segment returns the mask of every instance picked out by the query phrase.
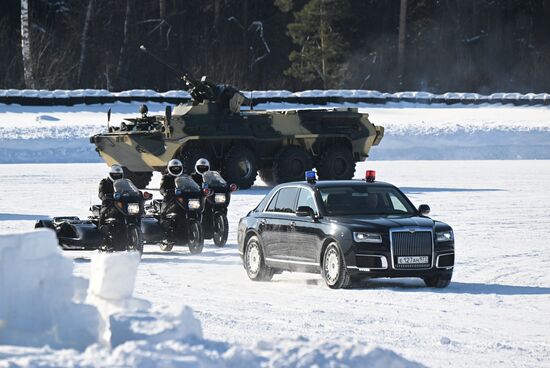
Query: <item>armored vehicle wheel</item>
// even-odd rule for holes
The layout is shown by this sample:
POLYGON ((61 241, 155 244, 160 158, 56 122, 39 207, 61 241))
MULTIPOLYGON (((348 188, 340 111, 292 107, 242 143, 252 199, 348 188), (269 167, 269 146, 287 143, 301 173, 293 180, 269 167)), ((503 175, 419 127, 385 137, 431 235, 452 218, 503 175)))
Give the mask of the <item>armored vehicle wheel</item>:
POLYGON ((355 161, 352 152, 348 148, 335 146, 330 148, 321 155, 316 166, 319 179, 322 180, 348 180, 353 178, 355 171, 355 161))
POLYGON ((275 186, 276 184, 273 177, 273 172, 272 168, 265 168, 259 170, 259 175, 261 179, 266 185, 271 186, 275 186))
POLYGON ((153 174, 152 172, 135 172, 131 171, 124 167, 123 166, 124 176, 125 178, 130 179, 135 186, 139 189, 145 189, 150 182, 152 178, 153 174))
POLYGON ((207 159, 210 163, 212 168, 212 163, 210 155, 206 151, 203 147, 193 146, 186 149, 186 148, 183 149, 178 157, 182 163, 183 167, 183 172, 190 175, 195 172, 195 165, 197 161, 201 158, 207 159))
POLYGON ((273 166, 273 178, 276 184, 287 182, 304 180, 304 173, 313 168, 312 158, 306 151, 299 147, 291 146, 280 151, 275 158, 273 166))
POLYGON ((230 183, 237 184, 237 186, 242 189, 247 189, 251 187, 256 180, 257 172, 257 166, 254 153, 246 147, 242 146, 233 146, 228 152, 225 158, 222 171, 222 176, 230 183))

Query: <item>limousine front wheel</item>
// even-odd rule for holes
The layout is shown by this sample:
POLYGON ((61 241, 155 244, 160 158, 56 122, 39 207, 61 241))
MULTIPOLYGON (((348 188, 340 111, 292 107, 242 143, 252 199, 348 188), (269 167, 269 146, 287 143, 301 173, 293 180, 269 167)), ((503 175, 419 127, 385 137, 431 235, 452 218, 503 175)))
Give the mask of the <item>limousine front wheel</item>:
POLYGON ((251 280, 258 281, 268 281, 272 279, 274 271, 271 267, 266 266, 261 245, 260 244, 259 239, 255 236, 253 236, 248 240, 245 255, 245 267, 248 275, 251 280))
POLYGON ((330 288, 336 289, 349 287, 351 283, 351 278, 348 272, 343 258, 339 248, 336 243, 331 243, 326 249, 323 256, 323 261, 321 273, 327 284, 330 288))

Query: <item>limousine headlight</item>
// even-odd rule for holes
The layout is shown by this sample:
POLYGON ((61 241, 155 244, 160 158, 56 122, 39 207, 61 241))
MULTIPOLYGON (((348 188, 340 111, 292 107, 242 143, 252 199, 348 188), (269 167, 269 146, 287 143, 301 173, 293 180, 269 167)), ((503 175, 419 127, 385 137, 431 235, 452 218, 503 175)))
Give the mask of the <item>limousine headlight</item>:
POLYGON ((359 232, 355 232, 353 233, 354 241, 356 242, 363 243, 361 242, 370 243, 382 243, 382 239, 381 235, 377 233, 359 232))
POLYGON ((436 235, 436 239, 438 242, 442 242, 453 241, 454 239, 454 235, 452 230, 448 230, 450 231, 437 232, 436 235))

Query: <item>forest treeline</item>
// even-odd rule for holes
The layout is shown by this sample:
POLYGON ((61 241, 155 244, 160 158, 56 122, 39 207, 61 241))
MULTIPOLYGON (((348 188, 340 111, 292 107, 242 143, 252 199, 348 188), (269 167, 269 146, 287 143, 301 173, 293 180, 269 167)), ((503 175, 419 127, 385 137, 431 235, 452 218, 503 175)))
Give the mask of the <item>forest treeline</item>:
POLYGON ((175 74, 139 50, 141 44, 176 68, 189 71, 196 78, 206 74, 211 81, 236 85, 243 89, 281 89, 300 90, 318 88, 374 89, 384 91, 422 90, 431 92, 462 91, 489 93, 498 91, 523 92, 548 92, 550 83, 550 1, 537 0, 205 0, 0 0, 0 88, 72 89, 83 88, 100 88, 114 91, 137 88, 147 88, 163 91, 182 87, 175 74))

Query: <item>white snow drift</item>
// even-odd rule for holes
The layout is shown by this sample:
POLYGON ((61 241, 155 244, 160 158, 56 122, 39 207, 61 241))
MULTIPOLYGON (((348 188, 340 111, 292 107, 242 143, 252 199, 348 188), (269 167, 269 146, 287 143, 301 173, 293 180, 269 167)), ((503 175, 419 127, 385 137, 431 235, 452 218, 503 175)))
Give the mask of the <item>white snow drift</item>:
POLYGON ((421 367, 389 350, 368 346, 349 339, 340 341, 310 341, 304 338, 259 342, 253 347, 233 346, 221 341, 210 341, 202 339, 201 325, 189 307, 180 306, 177 314, 168 313, 164 310, 155 310, 147 301, 133 298, 133 290, 140 258, 139 253, 96 254, 91 261, 91 279, 85 304, 83 300, 87 282, 72 275, 72 262, 61 254, 54 234, 51 230, 42 229, 31 233, 0 235, 0 364, 28 366, 94 366, 101 367, 124 366, 155 367, 162 363, 172 366, 225 367, 259 366, 280 367, 338 366, 343 367, 364 366, 386 368, 421 367))

